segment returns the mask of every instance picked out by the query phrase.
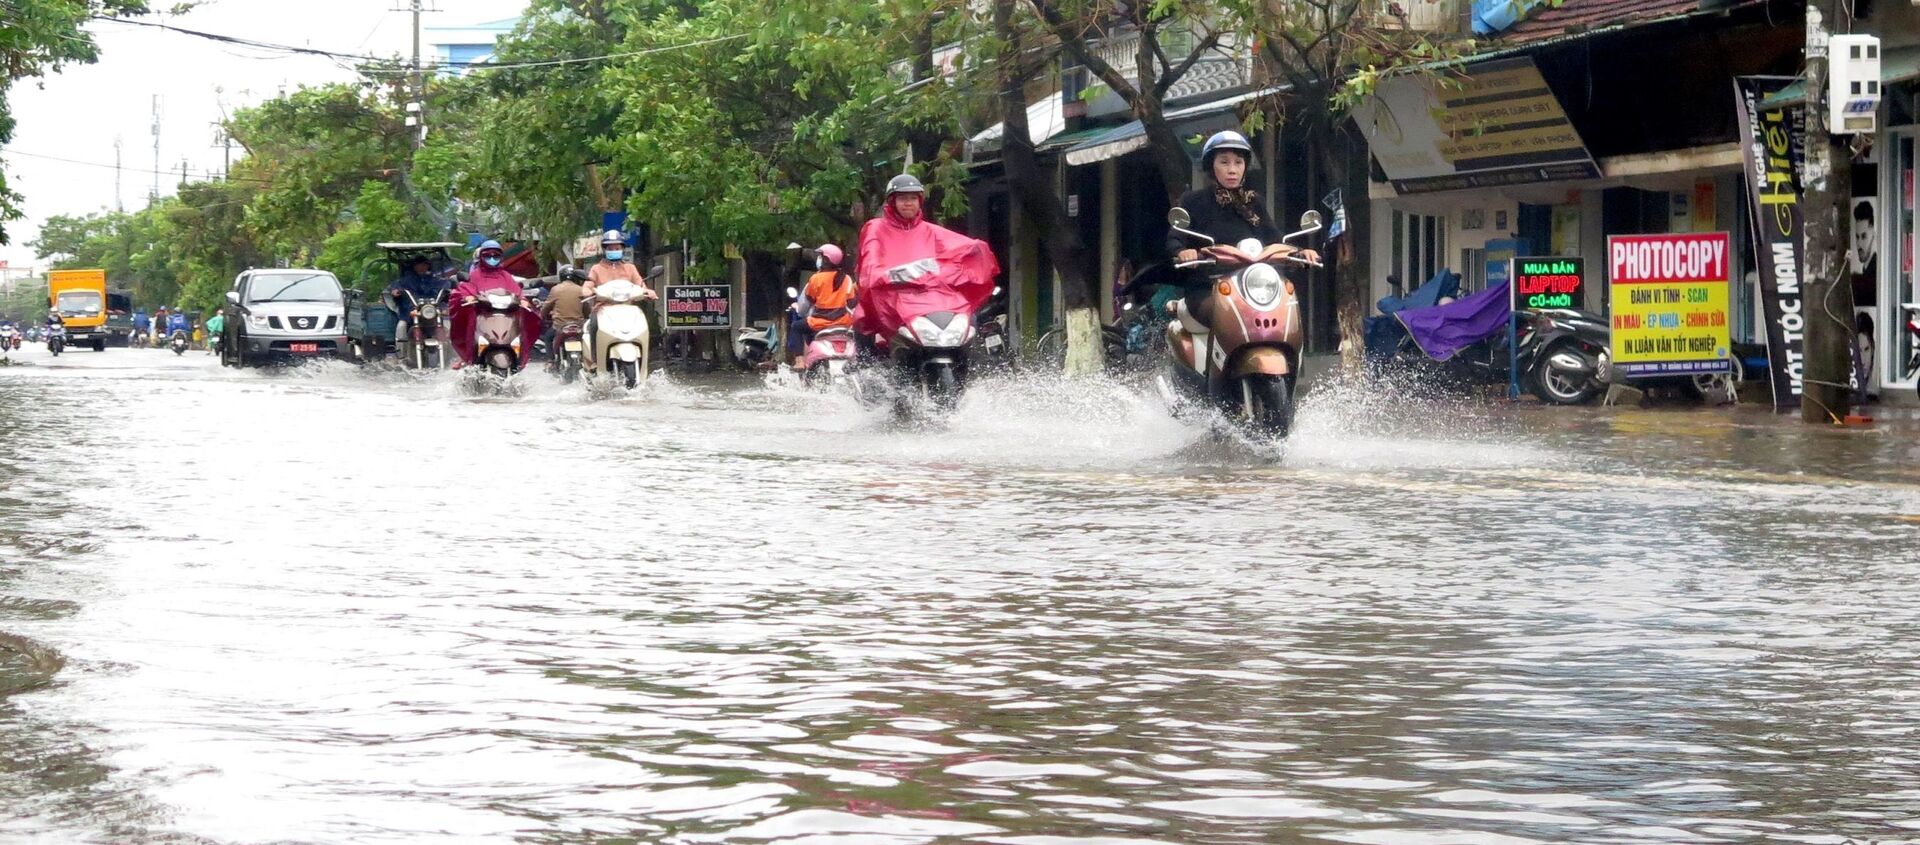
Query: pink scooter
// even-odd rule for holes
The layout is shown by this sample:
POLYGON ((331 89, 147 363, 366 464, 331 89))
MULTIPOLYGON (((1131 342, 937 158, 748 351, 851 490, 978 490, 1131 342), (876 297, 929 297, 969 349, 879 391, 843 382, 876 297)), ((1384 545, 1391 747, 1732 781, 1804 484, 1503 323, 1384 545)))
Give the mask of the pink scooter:
MULTIPOLYGON (((801 373, 806 384, 813 387, 825 388, 844 376, 856 353, 855 339, 851 327, 834 327, 821 330, 814 335, 805 348, 800 364, 801 373)), ((798 290, 790 287, 787 292, 794 301, 799 298, 798 290)))

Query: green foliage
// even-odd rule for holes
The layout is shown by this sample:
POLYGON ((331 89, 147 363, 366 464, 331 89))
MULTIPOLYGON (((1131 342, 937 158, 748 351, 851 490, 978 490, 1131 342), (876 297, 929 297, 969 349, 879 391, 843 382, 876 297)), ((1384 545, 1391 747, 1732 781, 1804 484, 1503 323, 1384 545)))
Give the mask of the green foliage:
POLYGON ((342 227, 324 242, 315 265, 336 275, 346 286, 357 287, 368 294, 376 294, 391 282, 396 272, 377 244, 381 242, 416 242, 430 240, 437 236, 431 225, 419 217, 409 205, 397 196, 392 186, 383 181, 368 181, 363 183, 350 211, 351 222, 342 227))
MULTIPOLYGON (((146 12, 145 0, 0 0, 0 147, 11 140, 15 125, 6 96, 13 82, 55 72, 68 63, 90 63, 97 59, 97 45, 82 25, 94 15, 134 15, 146 12)), ((0 244, 9 243, 4 223, 21 218, 20 196, 6 185, 4 169, 0 169, 0 244)))

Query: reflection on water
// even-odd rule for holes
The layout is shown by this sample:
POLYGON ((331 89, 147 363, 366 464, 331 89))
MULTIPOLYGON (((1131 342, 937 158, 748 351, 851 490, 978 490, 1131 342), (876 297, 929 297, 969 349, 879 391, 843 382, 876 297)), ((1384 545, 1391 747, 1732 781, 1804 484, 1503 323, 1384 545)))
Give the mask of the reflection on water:
POLYGON ((1357 387, 1315 390, 1287 447, 1238 443, 1169 416, 1146 383, 984 382, 946 427, 901 430, 847 398, 759 380, 658 379, 636 396, 599 401, 537 380, 513 400, 469 400, 450 381, 337 369, 269 376, 218 372, 201 362, 134 354, 0 373, 2 440, 0 628, 66 660, 53 684, 1 699, 0 835, 31 839, 278 841, 1019 842, 1887 842, 1920 839, 1920 648, 1911 420, 1874 433, 1829 436, 1758 414, 1543 409, 1384 399, 1357 387))

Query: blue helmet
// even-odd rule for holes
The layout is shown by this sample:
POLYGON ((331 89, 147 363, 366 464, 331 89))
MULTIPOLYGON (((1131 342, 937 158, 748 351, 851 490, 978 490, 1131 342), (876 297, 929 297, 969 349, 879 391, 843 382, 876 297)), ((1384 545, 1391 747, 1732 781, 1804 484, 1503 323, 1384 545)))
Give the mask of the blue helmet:
POLYGON ((481 244, 478 249, 479 253, 489 250, 503 250, 501 244, 496 240, 489 239, 481 244))

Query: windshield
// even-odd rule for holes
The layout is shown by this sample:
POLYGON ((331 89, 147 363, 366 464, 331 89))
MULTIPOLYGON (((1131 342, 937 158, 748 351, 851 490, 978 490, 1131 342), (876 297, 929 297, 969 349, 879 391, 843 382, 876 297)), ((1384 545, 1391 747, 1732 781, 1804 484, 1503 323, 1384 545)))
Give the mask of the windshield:
POLYGON ((77 290, 63 292, 57 295, 56 307, 63 316, 97 316, 102 312, 103 297, 98 291, 77 290))
POLYGON ((254 277, 248 285, 247 303, 276 302, 341 302, 342 294, 338 281, 329 273, 263 275, 254 277))

